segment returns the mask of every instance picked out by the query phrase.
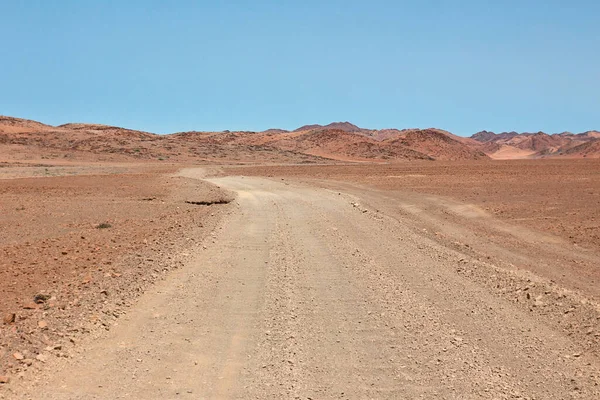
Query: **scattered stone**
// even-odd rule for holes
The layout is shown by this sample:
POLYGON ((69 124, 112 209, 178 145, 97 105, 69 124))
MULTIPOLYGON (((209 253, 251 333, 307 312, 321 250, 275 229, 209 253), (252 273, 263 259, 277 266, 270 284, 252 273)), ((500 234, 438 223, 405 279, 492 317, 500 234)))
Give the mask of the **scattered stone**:
POLYGON ((24 358, 23 354, 19 352, 15 352, 13 355, 13 357, 17 360, 23 360, 24 358))
POLYGON ((47 356, 43 354, 40 354, 36 356, 36 359, 41 362, 44 363, 47 361, 47 356))
POLYGON ((48 327, 48 326, 47 322, 42 320, 38 322, 38 327, 41 329, 47 329, 48 327))
POLYGON ((37 304, 32 302, 33 303, 28 303, 23 306, 23 309, 30 310, 36 309, 38 308, 37 304))
POLYGON ((461 337, 455 337, 450 341, 456 346, 461 346, 463 343, 463 338, 461 337))
POLYGON ((16 319, 16 314, 14 313, 8 313, 10 314, 6 314, 3 318, 3 323, 7 325, 10 324, 14 323, 16 319))
POLYGON ((534 306, 537 307, 541 307, 545 305, 545 303, 539 299, 536 299, 534 303, 534 306))
POLYGON ((10 382, 10 378, 7 376, 0 376, 0 384, 6 384, 10 382))
POLYGON ((36 294, 34 297, 34 301, 36 304, 40 304, 44 303, 52 297, 50 295, 42 294, 36 294))

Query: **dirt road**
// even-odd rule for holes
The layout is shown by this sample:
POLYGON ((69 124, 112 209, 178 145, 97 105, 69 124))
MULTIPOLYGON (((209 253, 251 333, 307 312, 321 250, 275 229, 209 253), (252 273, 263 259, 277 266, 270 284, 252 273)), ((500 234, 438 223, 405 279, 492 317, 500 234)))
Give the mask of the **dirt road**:
POLYGON ((151 289, 105 338, 86 347, 79 358, 57 362, 48 382, 32 388, 23 398, 64 399, 194 399, 215 398, 298 399, 522 398, 541 399, 600 398, 600 363, 598 357, 598 309, 596 304, 541 277, 503 269, 477 256, 445 245, 420 228, 417 220, 392 216, 393 203, 376 208, 345 192, 261 178, 227 177, 211 181, 238 193, 237 201, 220 229, 199 248, 194 261, 151 289))

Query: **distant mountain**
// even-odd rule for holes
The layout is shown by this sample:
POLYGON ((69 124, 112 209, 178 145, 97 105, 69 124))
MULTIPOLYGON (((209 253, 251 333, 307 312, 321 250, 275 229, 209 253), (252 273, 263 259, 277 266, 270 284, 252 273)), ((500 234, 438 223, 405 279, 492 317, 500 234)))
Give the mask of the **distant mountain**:
POLYGON ((508 139, 520 135, 516 132, 503 132, 497 134, 493 132, 484 130, 477 133, 471 136, 471 138, 480 142, 488 142, 497 140, 502 139, 508 139))
POLYGON ((270 134, 274 134, 289 133, 289 131, 283 129, 271 128, 272 129, 268 129, 260 133, 270 134))
POLYGON ((309 125, 305 125, 293 131, 296 132, 305 131, 319 129, 326 129, 339 130, 347 132, 360 132, 365 130, 351 123, 346 121, 347 122, 334 122, 327 125, 321 125, 317 124, 309 125))
POLYGON ((348 122, 334 122, 327 125, 306 125, 291 132, 280 129, 271 129, 261 132, 239 131, 205 132, 193 131, 162 135, 100 124, 74 123, 53 126, 34 121, 10 117, 0 116, 0 145, 15 146, 24 146, 42 154, 50 153, 70 158, 75 154, 91 154, 109 159, 131 158, 135 159, 214 160, 253 162, 323 162, 327 160, 359 161, 440 160, 473 160, 493 158, 588 157, 600 156, 600 131, 589 131, 575 134, 568 132, 549 135, 543 132, 528 133, 480 131, 469 138, 457 136, 447 131, 435 128, 421 129, 365 129, 348 122))
POLYGON ((44 124, 36 121, 12 117, 4 116, 0 116, 0 133, 14 133, 36 131, 46 131, 50 130, 55 129, 53 126, 44 124))
POLYGON ((580 136, 590 138, 600 138, 600 131, 599 131, 591 130, 593 131, 588 131, 581 133, 577 134, 577 136, 580 136))
POLYGON ((570 148, 562 150, 559 152, 558 156, 570 157, 595 158, 600 158, 600 139, 595 137, 590 140, 582 143, 570 148))
POLYGON ((313 124, 311 125, 305 125, 298 128, 293 131, 293 132, 297 132, 311 130, 316 129, 323 128, 323 126, 318 124, 313 124))
POLYGON ((401 144, 413 150, 426 154, 435 159, 442 160, 476 160, 489 158, 485 153, 469 142, 469 139, 461 138, 443 130, 430 128, 421 130, 415 129, 402 131, 397 137, 388 139, 384 142, 394 144, 401 144))
MULTIPOLYGON (((568 132, 549 134, 540 131, 535 133, 527 132, 520 133, 514 132, 504 132, 497 134, 493 132, 485 131, 480 131, 470 137, 481 143, 481 150, 493 158, 536 158, 558 156, 578 156, 579 152, 570 150, 587 142, 600 138, 600 132, 596 131, 589 131, 576 134, 568 132)), ((583 146, 579 150, 588 149, 585 151, 586 157, 591 155, 596 147, 592 146, 587 147, 583 146)))

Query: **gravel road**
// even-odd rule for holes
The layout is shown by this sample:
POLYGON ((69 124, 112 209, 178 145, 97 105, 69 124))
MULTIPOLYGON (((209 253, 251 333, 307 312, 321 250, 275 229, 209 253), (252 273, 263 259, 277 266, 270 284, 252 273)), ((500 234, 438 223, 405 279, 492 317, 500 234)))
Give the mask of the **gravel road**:
POLYGON ((194 260, 143 295, 114 330, 85 349, 80 356, 57 365, 47 382, 35 387, 25 398, 63 399, 297 399, 454 399, 541 399, 600 398, 597 306, 543 280, 505 270, 420 233, 417 224, 387 213, 384 200, 380 209, 372 209, 354 195, 280 180, 252 177, 223 177, 210 181, 237 193, 237 199, 219 229, 198 248, 194 260), (561 321, 583 312, 590 322, 587 336, 576 334, 564 327, 561 321), (563 314, 566 306, 573 312, 563 314))

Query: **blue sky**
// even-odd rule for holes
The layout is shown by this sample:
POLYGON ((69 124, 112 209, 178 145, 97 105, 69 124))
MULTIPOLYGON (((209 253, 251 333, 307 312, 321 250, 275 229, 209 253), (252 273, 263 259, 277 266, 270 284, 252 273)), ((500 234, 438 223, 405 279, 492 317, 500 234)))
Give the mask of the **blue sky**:
POLYGON ((261 130, 274 127, 293 129, 304 124, 347 120, 366 128, 438 127, 466 136, 482 129, 555 132, 600 129, 600 1, 513 0, 395 1, 314 0, 292 1, 160 1, 156 0, 100 1, 0 1, 2 50, 0 61, 0 113, 55 124, 70 122, 96 122, 162 133, 190 130, 261 130))

